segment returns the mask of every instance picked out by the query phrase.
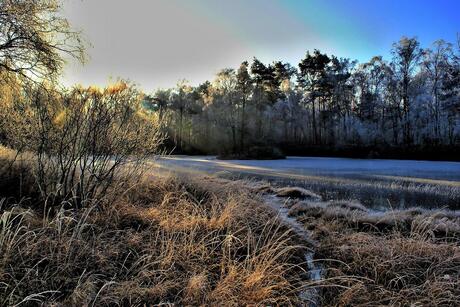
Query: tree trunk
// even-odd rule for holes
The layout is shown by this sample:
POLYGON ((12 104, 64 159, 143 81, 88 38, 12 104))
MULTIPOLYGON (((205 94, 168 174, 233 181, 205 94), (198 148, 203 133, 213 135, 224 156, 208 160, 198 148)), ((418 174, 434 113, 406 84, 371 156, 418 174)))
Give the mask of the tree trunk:
POLYGON ((246 98, 243 98, 241 115, 240 134, 240 153, 243 153, 244 151, 244 145, 245 127, 245 114, 246 98))
POLYGON ((314 145, 317 145, 318 141, 317 133, 316 120, 315 100, 315 97, 312 101, 312 123, 313 137, 313 141, 314 145))

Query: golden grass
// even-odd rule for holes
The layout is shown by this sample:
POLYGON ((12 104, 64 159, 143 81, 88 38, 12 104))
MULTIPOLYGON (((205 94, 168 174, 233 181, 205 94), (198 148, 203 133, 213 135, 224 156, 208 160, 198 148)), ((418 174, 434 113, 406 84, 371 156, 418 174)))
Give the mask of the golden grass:
POLYGON ((293 198, 300 199, 321 200, 321 196, 308 190, 298 187, 283 187, 275 190, 275 194, 279 197, 288 197, 293 198))
POLYGON ((159 304, 226 306, 257 305, 299 305, 298 291, 306 285, 302 282, 304 272, 299 265, 302 260, 302 249, 289 230, 261 206, 259 200, 248 190, 238 184, 209 179, 179 181, 173 178, 168 179, 150 176, 143 178, 121 193, 114 201, 102 199, 91 206, 79 210, 60 208, 48 213, 42 211, 43 205, 36 207, 15 198, 1 200, 0 211, 0 305, 4 306, 16 304, 82 306, 120 305, 141 306, 159 304))

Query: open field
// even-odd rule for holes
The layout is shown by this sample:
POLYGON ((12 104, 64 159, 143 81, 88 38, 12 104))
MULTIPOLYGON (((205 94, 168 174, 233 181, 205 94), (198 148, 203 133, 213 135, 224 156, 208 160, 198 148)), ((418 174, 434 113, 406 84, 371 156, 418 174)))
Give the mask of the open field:
POLYGON ((403 160, 363 159, 337 158, 307 157, 288 157, 287 159, 273 160, 219 160, 212 156, 167 156, 160 159, 161 163, 176 165, 186 167, 193 167, 200 170, 207 170, 211 171, 222 170, 233 170, 241 172, 250 172, 256 174, 265 172, 269 175, 292 175, 344 177, 352 177, 371 178, 379 176, 383 176, 383 178, 390 176, 406 178, 411 177, 413 181, 433 179, 435 181, 454 181, 450 184, 460 186, 460 162, 427 161, 403 160))

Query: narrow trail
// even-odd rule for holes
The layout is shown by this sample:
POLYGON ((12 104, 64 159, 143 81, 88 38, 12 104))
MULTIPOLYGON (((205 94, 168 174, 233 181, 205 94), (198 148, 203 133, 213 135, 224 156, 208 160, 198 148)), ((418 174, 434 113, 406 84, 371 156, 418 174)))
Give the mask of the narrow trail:
MULTIPOLYGON (((308 248, 304 254, 305 262, 309 280, 310 280, 314 286, 317 283, 322 279, 322 273, 323 269, 322 266, 314 261, 314 247, 318 244, 312 239, 310 234, 296 218, 289 216, 289 209, 285 206, 286 202, 286 198, 279 197, 273 194, 263 196, 265 204, 271 209, 276 212, 278 217, 289 227, 293 230, 296 235, 297 235, 309 245, 313 247, 313 249, 308 248)), ((313 286, 302 290, 299 292, 299 296, 306 306, 314 307, 319 306, 319 291, 317 287, 313 286)))

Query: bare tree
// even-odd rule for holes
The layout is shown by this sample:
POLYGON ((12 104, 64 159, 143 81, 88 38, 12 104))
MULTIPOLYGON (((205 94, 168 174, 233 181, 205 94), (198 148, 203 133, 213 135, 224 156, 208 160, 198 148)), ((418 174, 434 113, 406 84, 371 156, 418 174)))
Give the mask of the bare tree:
POLYGON ((237 130, 238 124, 237 107, 239 100, 237 88, 238 86, 238 81, 236 73, 234 69, 223 69, 218 73, 214 81, 215 93, 215 104, 219 107, 220 113, 219 111, 220 122, 226 123, 224 126, 230 128, 231 136, 232 152, 237 153, 238 146, 237 139, 237 130))
POLYGON ((434 126, 434 136, 437 142, 439 141, 440 135, 440 113, 441 109, 440 104, 440 94, 443 83, 443 79, 445 76, 448 69, 448 61, 452 54, 451 45, 442 40, 439 40, 433 43, 433 49, 427 49, 423 51, 424 59, 423 64, 429 80, 431 89, 431 94, 433 98, 433 102, 434 126))
POLYGON ((84 60, 84 48, 78 32, 72 30, 67 20, 60 16, 61 4, 59 0, 0 0, 0 70, 34 81, 46 79, 53 80, 57 77, 63 66, 64 62, 63 55, 70 56, 82 61, 84 60))
POLYGON ((392 52, 394 57, 393 60, 393 64, 398 75, 400 87, 400 93, 403 109, 404 123, 404 127, 403 131, 405 144, 410 144, 412 140, 411 139, 410 110, 411 104, 409 92, 409 87, 410 87, 414 71, 416 68, 421 55, 418 39, 413 38, 402 37, 399 42, 394 44, 392 52))

